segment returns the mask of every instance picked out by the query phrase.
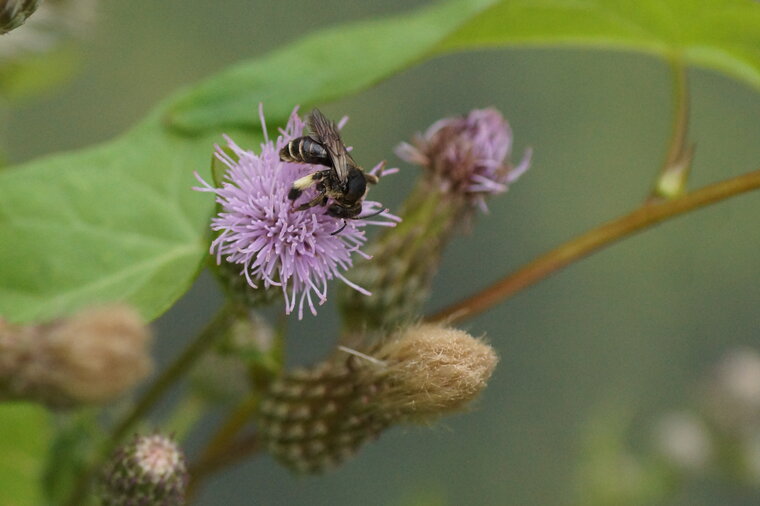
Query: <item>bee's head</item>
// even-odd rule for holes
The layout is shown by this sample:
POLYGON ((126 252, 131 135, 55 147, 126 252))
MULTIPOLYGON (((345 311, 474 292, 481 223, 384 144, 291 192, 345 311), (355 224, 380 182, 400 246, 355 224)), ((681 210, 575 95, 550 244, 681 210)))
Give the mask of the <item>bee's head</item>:
POLYGON ((349 219, 353 219, 362 212, 362 203, 356 203, 349 206, 341 204, 347 204, 347 202, 335 202, 327 207, 326 214, 336 218, 349 219))
POLYGON ((352 204, 357 202, 364 197, 366 190, 366 180, 363 173, 360 169, 352 167, 349 171, 347 179, 344 188, 343 201, 349 204, 352 204))

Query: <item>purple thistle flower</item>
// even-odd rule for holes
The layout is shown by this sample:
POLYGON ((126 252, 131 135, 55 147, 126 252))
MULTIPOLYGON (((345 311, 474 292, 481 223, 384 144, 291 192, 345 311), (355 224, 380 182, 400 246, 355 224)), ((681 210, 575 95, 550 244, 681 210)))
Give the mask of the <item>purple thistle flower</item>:
MULTIPOLYGON (((265 139, 258 154, 242 149, 229 138, 225 138, 234 158, 217 145, 216 155, 228 168, 221 188, 215 188, 196 175, 203 186, 195 190, 215 193, 221 211, 212 221, 211 229, 220 232, 209 248, 220 264, 222 260, 241 265, 241 272, 251 287, 256 288, 261 281, 265 288, 280 286, 284 294, 286 314, 290 314, 297 305, 299 320, 303 315, 304 303, 316 315, 315 299, 320 305, 326 301, 327 281, 336 278, 365 295, 371 293, 347 279, 342 273, 352 266, 352 253, 368 258, 360 249, 366 241, 364 225, 394 226, 400 219, 384 210, 379 216, 386 220, 348 220, 342 232, 332 235, 343 226, 343 220, 325 214, 325 207, 317 206, 301 211, 294 210, 298 205, 287 198, 294 180, 325 167, 313 165, 282 162, 278 152, 291 140, 303 135, 305 123, 294 110, 285 128, 273 143, 268 137, 261 107, 260 113, 265 139)), ((362 216, 372 215, 383 208, 379 202, 364 200, 362 216)), ((381 162, 369 172, 380 177, 398 171, 385 168, 381 162)), ((297 202, 307 202, 316 195, 316 189, 310 188, 297 202)))
POLYGON ((515 181, 529 168, 532 152, 529 148, 518 165, 514 167, 506 160, 511 151, 512 135, 510 126, 497 109, 487 108, 472 111, 465 116, 441 119, 430 126, 424 135, 417 134, 412 144, 403 143, 396 148, 396 154, 405 161, 423 166, 435 175, 441 186, 441 191, 465 194, 484 211, 488 211, 483 200, 486 195, 506 192, 509 185, 515 181))

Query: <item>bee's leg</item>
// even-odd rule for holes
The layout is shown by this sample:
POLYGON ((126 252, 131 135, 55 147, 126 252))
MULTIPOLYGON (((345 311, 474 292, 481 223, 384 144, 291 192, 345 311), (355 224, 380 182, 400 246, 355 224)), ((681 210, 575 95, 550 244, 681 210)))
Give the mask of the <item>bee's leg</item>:
POLYGON ((326 178, 330 171, 318 171, 300 178, 293 182, 292 186, 288 194, 288 198, 291 200, 295 200, 299 198, 303 192, 305 190, 314 185, 322 182, 326 178))
POLYGON ((375 175, 367 173, 364 173, 365 181, 370 184, 376 184, 379 182, 379 178, 375 175))
POLYGON ((319 194, 310 201, 301 205, 296 208, 297 211, 302 211, 318 205, 324 205, 327 197, 321 194, 319 194))
POLYGON ((337 230, 331 233, 330 235, 336 235, 340 233, 347 225, 347 220, 343 219, 343 225, 337 230))

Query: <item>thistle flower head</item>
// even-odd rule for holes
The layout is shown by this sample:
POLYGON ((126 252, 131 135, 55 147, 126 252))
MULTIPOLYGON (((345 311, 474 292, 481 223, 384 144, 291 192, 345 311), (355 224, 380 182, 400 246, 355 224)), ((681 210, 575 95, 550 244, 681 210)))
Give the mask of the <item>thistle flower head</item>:
POLYGON ((101 480, 101 496, 103 504, 109 506, 145 505, 176 506, 184 504, 184 495, 188 477, 184 455, 172 440, 160 434, 147 436, 135 436, 133 440, 115 452, 105 468, 101 480))
POLYGON ((488 108, 472 111, 464 116, 441 119, 430 126, 424 134, 417 135, 412 144, 403 143, 397 147, 396 154, 404 160, 424 167, 433 175, 443 191, 466 195, 477 205, 486 210, 484 199, 485 195, 502 193, 528 169, 532 151, 527 151, 520 163, 514 168, 507 160, 512 146, 512 133, 508 123, 497 109, 488 108))
MULTIPOLYGON (((278 152, 290 141, 304 134, 304 123, 294 110, 285 128, 273 142, 268 138, 264 126, 265 142, 261 144, 259 154, 244 150, 227 137, 227 142, 232 155, 218 147, 216 155, 228 168, 221 188, 215 188, 198 177, 203 186, 196 190, 214 192, 221 211, 212 221, 211 229, 219 233, 210 248, 219 263, 225 261, 239 266, 249 285, 255 288, 262 284, 265 289, 274 286, 280 287, 285 297, 285 309, 288 314, 298 307, 298 316, 302 317, 305 304, 316 315, 316 305, 326 301, 328 280, 337 278, 361 293, 370 293, 351 282, 342 273, 351 267, 353 254, 368 257, 360 249, 367 240, 363 228, 368 224, 394 226, 398 218, 384 211, 377 216, 385 220, 348 220, 340 234, 334 234, 344 226, 343 220, 325 214, 325 208, 319 205, 299 212, 288 197, 293 181, 325 167, 306 164, 282 162, 278 152)), ((371 215, 382 209, 380 203, 364 200, 362 215, 371 215)), ((379 176, 392 172, 384 170, 384 164, 380 163, 369 172, 379 176)), ((312 187, 298 202, 305 202, 317 195, 312 187)))

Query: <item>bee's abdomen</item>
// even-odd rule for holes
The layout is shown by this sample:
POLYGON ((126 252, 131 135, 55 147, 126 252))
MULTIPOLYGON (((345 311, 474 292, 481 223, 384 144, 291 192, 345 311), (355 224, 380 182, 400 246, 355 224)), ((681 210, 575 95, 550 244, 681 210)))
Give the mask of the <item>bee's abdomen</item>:
POLYGON ((284 161, 303 163, 318 164, 330 166, 331 160, 327 151, 322 145, 306 135, 290 141, 280 152, 280 159, 284 161))

